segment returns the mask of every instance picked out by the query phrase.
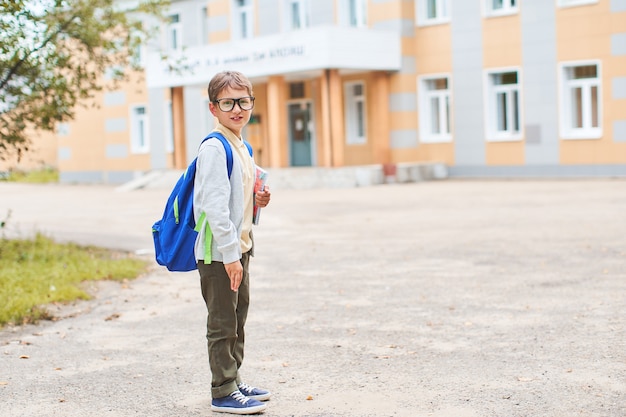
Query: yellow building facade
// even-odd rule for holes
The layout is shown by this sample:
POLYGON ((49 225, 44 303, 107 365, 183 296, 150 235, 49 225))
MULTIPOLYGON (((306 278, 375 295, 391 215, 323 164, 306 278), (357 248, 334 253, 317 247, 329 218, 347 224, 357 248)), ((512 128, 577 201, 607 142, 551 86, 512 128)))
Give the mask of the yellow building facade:
POLYGON ((76 120, 57 129, 58 165, 62 182, 124 183, 153 170, 183 169, 194 157, 201 140, 215 125, 208 108, 206 88, 213 74, 228 69, 241 71, 252 80, 256 99, 253 117, 243 136, 254 146, 257 162, 266 167, 337 167, 442 161, 452 177, 626 176, 626 0, 173 0, 168 13, 169 23, 160 27, 160 36, 147 43, 142 53, 145 72, 136 75, 119 90, 103 92, 96 99, 97 109, 79 109, 76 120), (184 63, 185 69, 176 73, 162 57, 165 51, 170 60, 184 63))

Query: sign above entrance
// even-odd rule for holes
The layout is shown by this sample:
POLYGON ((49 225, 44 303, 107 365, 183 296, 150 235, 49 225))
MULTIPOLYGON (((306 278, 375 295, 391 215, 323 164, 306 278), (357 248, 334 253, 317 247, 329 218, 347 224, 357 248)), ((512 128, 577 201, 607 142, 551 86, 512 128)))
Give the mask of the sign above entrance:
POLYGON ((185 48, 179 55, 170 57, 170 61, 163 61, 159 52, 153 52, 148 55, 146 67, 146 79, 149 88, 181 86, 199 84, 206 85, 215 73, 225 70, 235 70, 243 72, 250 78, 327 69, 344 69, 366 71, 381 70, 396 71, 400 69, 401 61, 401 41, 399 33, 386 31, 340 27, 320 27, 245 40, 185 48), (185 69, 178 71, 172 71, 170 62, 182 62, 185 69))
POLYGON ((302 57, 306 56, 306 46, 302 44, 298 45, 295 45, 256 51, 248 54, 243 54, 235 52, 231 55, 219 56, 214 55, 206 59, 205 64, 207 68, 214 67, 253 64, 262 64, 269 60, 277 62, 282 59, 292 57, 302 57))

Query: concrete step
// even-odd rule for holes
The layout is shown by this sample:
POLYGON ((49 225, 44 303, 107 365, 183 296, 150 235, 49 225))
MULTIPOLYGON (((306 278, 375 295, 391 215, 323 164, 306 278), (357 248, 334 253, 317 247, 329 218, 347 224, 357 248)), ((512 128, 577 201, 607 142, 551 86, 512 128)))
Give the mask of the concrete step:
MULTIPOLYGON (((268 184, 273 190, 282 189, 344 188, 363 187, 393 183, 405 183, 444 179, 448 177, 448 171, 446 165, 441 163, 401 163, 393 165, 373 165, 332 168, 320 167, 306 167, 272 168, 266 169, 268 173, 268 184)), ((130 191, 143 188, 172 188, 183 173, 183 170, 155 170, 147 173, 143 176, 118 187, 117 191, 130 191)))

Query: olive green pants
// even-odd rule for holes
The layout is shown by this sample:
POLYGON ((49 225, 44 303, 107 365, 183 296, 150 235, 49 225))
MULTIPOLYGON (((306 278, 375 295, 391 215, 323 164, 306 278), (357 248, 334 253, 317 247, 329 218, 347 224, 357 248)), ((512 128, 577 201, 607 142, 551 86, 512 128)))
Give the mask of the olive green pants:
POLYGON ((249 301, 249 275, 248 271, 249 259, 249 252, 242 255, 243 277, 239 289, 235 292, 230 289, 230 282, 223 263, 214 261, 210 264, 206 264, 202 261, 197 262, 200 275, 202 294, 206 304, 208 313, 207 320, 207 340, 209 363, 212 376, 212 385, 211 390, 212 398, 218 398, 226 396, 237 390, 237 385, 241 380, 238 372, 244 357, 244 344, 245 338, 244 327, 248 313, 249 301))

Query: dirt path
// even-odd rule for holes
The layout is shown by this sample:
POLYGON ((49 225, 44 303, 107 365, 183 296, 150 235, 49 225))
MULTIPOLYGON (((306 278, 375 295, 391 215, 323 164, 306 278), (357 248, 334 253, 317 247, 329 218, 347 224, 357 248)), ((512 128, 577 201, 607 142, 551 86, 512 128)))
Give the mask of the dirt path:
MULTIPOLYGON (((401 417, 622 417, 626 415, 626 181, 452 181, 331 190, 276 190, 255 232, 257 255, 252 261, 252 304, 247 330, 247 357, 242 371, 248 382, 274 391, 264 417, 396 416, 401 417)), ((151 273, 128 284, 100 283, 93 288, 95 300, 58 308, 59 321, 0 331, 0 416, 125 416, 211 416, 208 366, 204 338, 205 314, 195 273, 173 274, 156 267, 151 273)), ((168 190, 149 190, 121 193, 106 187, 32 186, 0 183, 0 217, 12 209, 7 235, 22 235, 43 230, 59 239, 139 251, 151 250, 150 225, 159 216, 168 190), (67 207, 77 207, 70 217, 67 207)))

